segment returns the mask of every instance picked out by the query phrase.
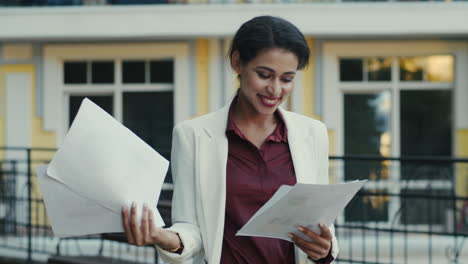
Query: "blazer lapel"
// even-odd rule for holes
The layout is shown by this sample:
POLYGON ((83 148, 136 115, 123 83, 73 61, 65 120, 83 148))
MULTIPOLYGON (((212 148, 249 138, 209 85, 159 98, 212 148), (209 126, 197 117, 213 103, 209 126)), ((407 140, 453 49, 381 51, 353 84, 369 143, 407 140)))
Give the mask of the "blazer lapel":
POLYGON ((293 118, 289 112, 279 108, 284 118, 288 132, 288 141, 292 158, 296 176, 297 183, 316 183, 316 174, 318 173, 317 158, 315 151, 315 140, 310 131, 305 129, 307 128, 293 118))
POLYGON ((215 113, 216 117, 214 118, 211 126, 203 128, 205 133, 201 133, 199 137, 199 159, 200 163, 199 174, 201 195, 203 203, 202 207, 206 225, 208 249, 206 249, 209 263, 218 263, 220 259, 224 226, 226 191, 226 171, 228 151, 228 142, 225 134, 229 105, 215 113))

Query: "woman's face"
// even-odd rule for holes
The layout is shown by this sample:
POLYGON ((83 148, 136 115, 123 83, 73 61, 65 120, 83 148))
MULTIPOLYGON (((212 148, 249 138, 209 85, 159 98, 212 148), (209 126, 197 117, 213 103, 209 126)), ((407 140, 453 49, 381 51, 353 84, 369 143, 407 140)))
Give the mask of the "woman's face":
POLYGON ((260 53, 252 60, 245 64, 240 63, 238 54, 234 53, 232 62, 234 70, 241 76, 240 81, 240 88, 238 100, 240 100, 252 111, 257 114, 273 114, 280 104, 285 100, 292 90, 294 86, 294 80, 298 65, 298 58, 292 52, 279 48, 267 49, 260 53))

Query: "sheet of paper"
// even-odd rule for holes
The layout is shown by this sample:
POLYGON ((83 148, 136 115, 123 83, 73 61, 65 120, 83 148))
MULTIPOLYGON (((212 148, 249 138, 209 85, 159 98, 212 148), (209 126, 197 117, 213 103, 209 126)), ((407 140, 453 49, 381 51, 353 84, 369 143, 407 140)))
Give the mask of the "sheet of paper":
MULTIPOLYGON (((72 125, 62 144, 47 169, 47 175, 57 181, 65 185, 68 189, 92 202, 110 210, 119 215, 123 206, 129 206, 134 200, 140 206, 146 203, 150 208, 156 208, 163 182, 170 163, 132 132, 99 107, 89 100, 84 99, 72 125)), ((159 215, 155 219, 156 226, 163 226, 164 222, 159 215)))
POLYGON ((318 225, 320 223, 330 226, 351 199, 363 185, 366 181, 355 181, 347 183, 325 185, 309 184, 297 184, 293 187, 289 186, 281 186, 271 199, 238 231, 236 235, 243 236, 254 236, 276 238, 291 241, 287 233, 293 232, 307 238, 297 231, 297 226, 302 225, 310 228, 319 234, 320 232, 318 225))
POLYGON ((122 222, 120 215, 74 192, 65 185, 58 181, 46 175, 47 165, 36 167, 36 171, 38 178, 39 186, 42 193, 48 216, 50 222, 55 236, 62 237, 101 233, 123 232, 122 222))

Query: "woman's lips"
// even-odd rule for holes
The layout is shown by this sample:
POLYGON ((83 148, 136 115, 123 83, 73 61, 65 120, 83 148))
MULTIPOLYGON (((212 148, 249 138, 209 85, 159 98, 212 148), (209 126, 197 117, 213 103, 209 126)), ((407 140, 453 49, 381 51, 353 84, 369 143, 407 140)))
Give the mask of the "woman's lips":
POLYGON ((280 98, 268 97, 260 95, 258 95, 262 104, 268 107, 272 107, 276 106, 279 101, 280 98))

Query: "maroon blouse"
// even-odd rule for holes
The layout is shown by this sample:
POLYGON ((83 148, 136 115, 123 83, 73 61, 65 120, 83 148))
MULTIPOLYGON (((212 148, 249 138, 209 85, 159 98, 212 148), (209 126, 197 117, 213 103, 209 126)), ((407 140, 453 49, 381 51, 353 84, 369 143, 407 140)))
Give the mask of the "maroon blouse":
POLYGON ((277 239, 245 236, 235 236, 236 232, 254 215, 257 210, 267 202, 282 184, 294 185, 296 181, 294 169, 287 139, 287 129, 278 110, 275 114, 280 121, 275 130, 265 141, 260 150, 245 137, 232 120, 233 103, 229 112, 228 123, 226 134, 228 139, 228 159, 227 164, 225 225, 221 260, 221 264, 259 263, 280 264, 295 263, 294 249, 293 244, 287 241, 277 239))
MULTIPOLYGON (((233 100, 230 108, 226 133, 228 140, 228 152, 226 188, 226 201, 225 222, 221 260, 221 264, 245 264, 249 263, 256 264, 260 263, 281 264, 295 263, 294 247, 293 243, 279 239, 243 236, 235 236, 236 232, 254 215, 257 210, 267 202, 282 184, 295 185, 296 181, 295 173, 287 139, 287 130, 281 113, 276 110, 275 115, 279 122, 276 128, 259 149, 244 136, 234 123, 232 117, 233 106, 237 100, 233 100)), ((327 258, 321 260, 316 263, 329 263, 334 260, 330 253, 327 258)))

